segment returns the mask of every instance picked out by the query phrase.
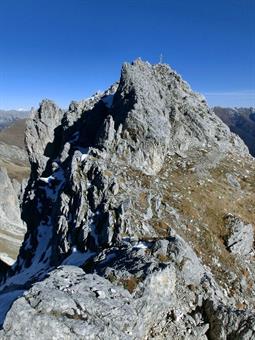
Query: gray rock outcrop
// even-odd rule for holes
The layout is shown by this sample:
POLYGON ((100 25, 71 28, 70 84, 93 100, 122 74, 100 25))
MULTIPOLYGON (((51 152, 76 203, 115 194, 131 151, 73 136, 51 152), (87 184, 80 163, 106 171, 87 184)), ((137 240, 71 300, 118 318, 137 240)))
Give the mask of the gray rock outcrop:
POLYGON ((11 265, 16 260, 18 253, 20 247, 26 231, 25 224, 22 222, 21 217, 20 205, 22 200, 22 193, 24 192, 26 179, 29 175, 30 172, 27 154, 24 148, 24 134, 25 120, 17 120, 7 128, 0 131, 0 168, 2 169, 0 172, 0 183, 1 181, 0 191, 0 259, 11 265))
POLYGON ((26 294, 15 302, 6 317, 1 335, 2 339, 22 339, 26 334, 26 338, 51 339, 53 334, 58 339, 214 339, 252 339, 254 332, 255 287, 252 280, 255 276, 254 261, 251 254, 253 248, 251 223, 234 225, 227 250, 223 240, 231 228, 224 223, 225 211, 231 208, 245 214, 243 195, 248 210, 252 205, 251 176, 243 177, 243 169, 255 170, 255 164, 243 142, 229 130, 208 107, 203 97, 193 92, 180 76, 167 65, 154 65, 138 60, 123 66, 120 81, 102 93, 98 93, 86 101, 72 102, 65 113, 50 101, 44 101, 27 125, 26 142, 32 172, 22 200, 22 215, 28 229, 17 260, 4 279, 0 291, 1 320, 3 321, 11 303, 26 290, 26 294), (235 185, 229 174, 234 173, 239 186, 235 185), (243 249, 245 240, 249 240, 248 251, 243 249), (233 197, 240 194, 242 187, 242 195, 234 202, 233 197), (243 255, 234 258, 237 253, 243 255))
POLYGON ((5 340, 10 339, 46 340, 57 339, 73 340, 92 339, 180 339, 204 340, 208 339, 254 339, 255 316, 227 309, 221 304, 215 300, 204 300, 202 294, 198 303, 193 292, 182 286, 180 280, 172 267, 160 271, 150 275, 134 296, 126 290, 95 274, 85 274, 81 268, 66 266, 53 271, 47 279, 35 285, 19 299, 14 303, 5 321, 3 329, 0 333, 1 339, 5 340))
POLYGON ((122 124, 122 134, 127 142, 127 160, 134 166, 148 174, 154 175, 160 171, 166 155, 177 153, 181 155, 186 155, 190 149, 197 147, 217 146, 220 152, 236 147, 247 153, 247 150, 242 142, 229 133, 229 129, 209 110, 204 97, 193 92, 187 83, 182 80, 180 76, 167 65, 160 64, 153 66, 138 60, 132 64, 124 64, 118 89, 114 97, 112 109, 114 121, 117 129, 122 124))
POLYGON ((55 130, 59 125, 61 121, 63 114, 60 108, 57 107, 56 104, 49 100, 44 100, 41 104, 39 110, 35 112, 33 111, 30 119, 28 119, 27 124, 25 138, 25 144, 27 149, 32 170, 37 172, 40 175, 43 170, 49 157, 54 157, 54 143, 53 145, 54 138, 58 139, 57 131, 55 130))
POLYGON ((252 225, 246 223, 239 218, 230 214, 225 217, 226 225, 228 229, 228 235, 226 241, 226 245, 230 252, 243 256, 247 255, 252 252, 254 244, 254 230, 252 225))
POLYGON ((11 264, 16 260, 17 254, 22 242, 26 229, 24 222, 21 220, 20 213, 19 201, 17 193, 9 177, 5 168, 1 168, 0 173, 0 259, 1 259, 11 264))

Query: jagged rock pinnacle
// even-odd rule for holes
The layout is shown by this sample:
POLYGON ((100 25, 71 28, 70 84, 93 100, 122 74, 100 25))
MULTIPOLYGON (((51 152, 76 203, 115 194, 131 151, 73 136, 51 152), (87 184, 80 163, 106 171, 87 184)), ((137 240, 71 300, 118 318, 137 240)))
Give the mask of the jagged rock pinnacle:
POLYGON ((93 254, 106 245, 111 245, 126 234, 130 236, 146 234, 151 237, 157 235, 154 227, 148 225, 141 215, 133 226, 127 214, 130 197, 122 191, 113 197, 110 188, 120 181, 117 169, 121 169, 125 165, 146 175, 156 175, 163 167, 166 157, 176 154, 182 157, 186 157, 195 150, 208 149, 212 155, 217 154, 217 161, 230 151, 240 154, 247 154, 247 149, 239 138, 233 135, 208 107, 203 97, 193 92, 180 76, 167 65, 152 65, 139 59, 131 64, 123 64, 120 81, 109 89, 79 103, 72 103, 65 114, 51 101, 45 100, 28 124, 26 132, 26 144, 32 168, 30 180, 23 203, 23 217, 28 227, 28 232, 17 262, 17 270, 23 267, 23 258, 27 266, 33 263, 33 258, 41 246, 39 235, 47 234, 44 251, 40 250, 44 258, 39 260, 47 266, 58 265, 69 255, 73 247, 93 254), (113 174, 106 176, 106 171, 113 174))
POLYGON ((252 255, 253 231, 245 205, 250 207, 251 187, 241 177, 244 169, 253 172, 255 166, 244 143, 230 131, 208 107, 203 96, 193 92, 185 81, 166 64, 152 65, 137 59, 132 65, 127 63, 122 66, 120 81, 102 93, 98 93, 84 101, 71 103, 67 111, 63 112, 52 101, 44 101, 27 126, 26 141, 32 172, 23 200, 22 215, 28 229, 17 262, 11 269, 2 286, 0 305, 11 286, 16 289, 16 296, 36 281, 43 280, 50 271, 50 277, 34 286, 27 295, 16 302, 6 320, 1 336, 6 339, 14 333, 23 336, 27 325, 37 315, 32 334, 39 339, 49 337, 49 332, 38 326, 44 318, 60 334, 71 339, 83 339, 89 327, 91 337, 97 337, 95 315, 99 309, 101 337, 105 339, 125 338, 132 339, 150 338, 199 339, 225 339, 229 336, 237 340, 242 332, 245 340, 254 324, 254 317, 250 311, 239 312, 237 304, 244 299, 250 308, 254 308, 254 287, 249 285, 248 276, 255 277, 252 255), (248 219, 245 223, 240 218, 226 242, 227 228, 223 218, 231 209, 248 219), (233 186, 226 179, 226 173, 231 173, 231 168, 239 178, 238 185, 233 186), (15 326, 11 321, 15 315, 19 316, 22 310, 27 310, 27 318, 15 326), (243 257, 244 236, 249 242, 249 248, 243 257), (226 275, 233 286, 231 292, 223 281, 226 275), (244 264, 247 268, 245 278, 240 278, 244 264), (129 322, 124 327, 121 321, 127 315, 129 322), (236 280, 243 287, 234 291, 236 280), (229 247, 238 238, 239 247, 229 247), (122 298, 129 302, 125 306, 121 304, 122 298), (233 261, 232 254, 238 254, 238 259, 233 261), (240 195, 240 190, 246 190, 247 195, 240 195), (106 310, 114 311, 105 318, 106 310), (248 232, 239 231, 245 225, 248 232), (82 270, 67 265, 80 266, 82 270), (63 333, 59 324, 64 325, 63 333), (64 266, 52 272, 60 265, 64 266))
POLYGON ((213 145, 223 152, 230 149, 236 142, 236 148, 241 152, 247 152, 245 147, 241 140, 231 135, 229 130, 208 107, 204 97, 192 91, 187 83, 182 80, 180 76, 167 65, 163 64, 152 65, 139 59, 131 64, 124 64, 122 68, 120 83, 113 101, 113 118, 117 127, 122 126, 122 133, 128 142, 130 163, 148 174, 156 174, 161 168, 166 155, 177 153, 184 156, 191 148, 213 145))

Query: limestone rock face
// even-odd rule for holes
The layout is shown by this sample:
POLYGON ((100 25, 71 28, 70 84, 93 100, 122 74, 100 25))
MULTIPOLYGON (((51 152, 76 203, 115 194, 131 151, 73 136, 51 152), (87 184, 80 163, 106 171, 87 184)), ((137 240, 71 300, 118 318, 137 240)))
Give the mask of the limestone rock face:
POLYGON ((206 147, 211 144, 219 148, 219 152, 230 149, 234 143, 242 152, 248 152, 241 141, 231 134, 229 130, 208 107, 204 97, 192 91, 187 83, 174 71, 167 65, 160 64, 153 66, 138 60, 131 64, 124 64, 118 89, 114 97, 113 106, 113 117, 117 126, 122 125, 122 132, 124 137, 128 142, 130 153, 130 163, 146 173, 155 175, 161 168, 167 153, 186 155, 191 148, 198 147, 206 147))
POLYGON ((194 293, 182 286, 173 269, 165 269, 155 274, 150 275, 140 288, 137 295, 131 295, 127 290, 115 285, 108 280, 96 274, 85 274, 81 268, 66 266, 53 271, 47 279, 35 285, 19 299, 14 303, 6 318, 3 329, 0 333, 1 339, 5 340, 10 339, 49 340, 53 338, 74 340, 79 339, 152 339, 207 339, 210 333, 210 339, 225 339, 231 336, 232 339, 252 339, 254 335, 255 317, 251 314, 239 313, 233 310, 228 310, 221 304, 216 304, 215 300, 203 300, 202 295, 199 303, 196 302, 194 293))
POLYGON ((1 168, 0 173, 0 237, 1 235, 0 243, 1 247, 0 258, 10 264, 11 264, 15 261, 19 247, 20 247, 26 228, 24 223, 21 219, 20 215, 20 211, 18 195, 13 184, 10 179, 5 168, 1 168))
POLYGON ((56 104, 49 100, 44 100, 41 104, 39 110, 36 112, 32 112, 31 119, 28 119, 26 128, 25 141, 26 146, 32 170, 37 172, 39 174, 41 173, 46 165, 47 161, 50 157, 54 157, 54 138, 58 139, 58 131, 54 129, 56 129, 60 124, 63 114, 61 110, 56 105, 56 104))
POLYGON ((16 334, 17 338, 38 339, 52 339, 53 335, 57 339, 71 339, 108 338, 119 339, 129 335, 131 331, 131 322, 137 318, 137 314, 133 306, 130 306, 131 298, 130 294, 125 290, 114 286, 108 281, 96 275, 85 275, 81 269, 73 267, 65 267, 67 268, 57 270, 43 283, 38 283, 23 297, 15 303, 9 316, 9 320, 6 319, 5 326, 7 331, 5 335, 2 334, 1 339, 7 339, 10 334, 16 334))
POLYGON ((232 215, 228 215, 227 217, 226 215, 226 223, 227 227, 229 230, 229 234, 226 242, 226 246, 227 246, 230 252, 243 256, 247 255, 252 252, 254 243, 254 232, 253 227, 251 224, 247 224, 237 217, 232 215))
POLYGON ((52 102, 45 100, 28 125, 26 143, 32 170, 22 201, 22 217, 27 225, 27 232, 17 260, 3 280, 0 290, 0 321, 3 325, 2 339, 30 337, 41 339, 51 339, 53 334, 59 339, 152 339, 223 339, 252 339, 254 326, 255 288, 253 283, 255 278, 252 226, 255 220, 254 208, 254 178, 255 164, 243 142, 228 129, 208 107, 203 97, 193 92, 180 76, 167 65, 154 65, 138 60, 122 67, 120 80, 103 93, 98 93, 84 101, 71 103, 67 111, 63 112, 52 102), (247 223, 229 228, 226 224, 225 213, 231 213, 247 223), (12 302, 26 290, 26 294, 15 302, 5 318, 12 302), (244 243, 248 241, 249 251, 244 250, 244 243), (230 234, 230 245, 225 243, 230 234))
POLYGON ((25 124, 25 120, 15 120, 9 127, 0 131, 0 213, 0 259, 11 265, 16 260, 26 229, 25 225, 22 221, 20 216, 21 214, 20 207, 22 192, 24 192, 26 179, 29 176, 30 170, 28 158, 23 144, 25 124))

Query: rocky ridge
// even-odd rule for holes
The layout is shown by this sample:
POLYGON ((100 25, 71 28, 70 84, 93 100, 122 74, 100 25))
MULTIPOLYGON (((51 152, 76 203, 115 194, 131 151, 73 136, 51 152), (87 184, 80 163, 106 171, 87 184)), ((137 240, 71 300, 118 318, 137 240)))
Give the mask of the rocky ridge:
POLYGON ((175 71, 165 64, 152 65, 137 59, 133 64, 123 64, 120 81, 103 93, 99 93, 84 102, 72 102, 67 112, 63 112, 51 101, 45 100, 27 125, 26 142, 32 172, 23 198, 22 215, 28 229, 16 263, 2 282, 0 305, 7 311, 12 301, 35 282, 40 281, 14 303, 6 318, 0 333, 2 339, 21 339, 29 333, 30 339, 52 339, 53 332, 57 339, 241 339, 253 339, 255 335, 254 310, 254 279, 253 211, 254 161, 243 142, 209 109, 203 97, 193 92, 175 71))

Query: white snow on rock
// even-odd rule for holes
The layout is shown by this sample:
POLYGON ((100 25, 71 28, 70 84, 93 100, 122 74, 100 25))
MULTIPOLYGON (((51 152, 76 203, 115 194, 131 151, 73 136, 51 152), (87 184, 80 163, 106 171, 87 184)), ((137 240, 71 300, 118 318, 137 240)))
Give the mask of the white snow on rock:
POLYGON ((133 246, 134 249, 147 249, 148 247, 146 243, 147 242, 140 242, 133 246))
POLYGON ((43 182, 48 184, 49 183, 53 180, 54 180, 54 178, 52 175, 48 177, 40 177, 40 179, 39 180, 43 182))
POLYGON ((84 264, 89 258, 93 257, 96 253, 94 252, 88 251, 84 253, 77 251, 78 250, 74 247, 72 254, 63 261, 62 265, 69 265, 80 266, 84 264))
POLYGON ((81 161, 83 161, 88 158, 89 155, 87 154, 82 154, 81 159, 81 161))

